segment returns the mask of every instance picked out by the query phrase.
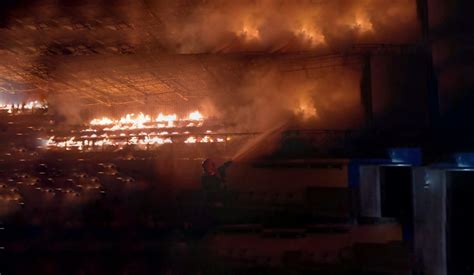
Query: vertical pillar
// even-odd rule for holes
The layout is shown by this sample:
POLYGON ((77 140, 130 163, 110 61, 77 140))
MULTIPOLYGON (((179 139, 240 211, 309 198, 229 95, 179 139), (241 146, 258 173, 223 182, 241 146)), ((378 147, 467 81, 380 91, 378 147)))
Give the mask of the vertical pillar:
POLYGON ((367 127, 370 128, 373 126, 373 107, 372 100, 371 65, 371 58, 370 54, 363 55, 363 64, 361 80, 360 84, 361 96, 362 106, 363 104, 365 118, 367 127))
POLYGON ((428 121, 429 126, 433 128, 439 126, 440 113, 439 106, 438 83, 437 76, 435 70, 433 62, 431 42, 430 36, 429 13, 428 0, 417 0, 417 8, 418 18, 420 26, 422 38, 422 43, 424 58, 426 66, 427 87, 428 121))

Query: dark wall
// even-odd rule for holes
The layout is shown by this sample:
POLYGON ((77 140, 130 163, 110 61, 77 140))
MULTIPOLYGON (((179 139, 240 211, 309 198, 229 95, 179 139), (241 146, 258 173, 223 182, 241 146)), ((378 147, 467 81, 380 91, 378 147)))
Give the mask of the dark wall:
POLYGON ((474 78, 471 76, 474 75, 474 20, 472 14, 474 11, 474 2, 467 0, 429 0, 430 28, 430 38, 432 42, 434 64, 438 79, 441 114, 445 124, 454 127, 473 127, 469 120, 465 119, 474 115, 474 78))
POLYGON ((372 58, 372 92, 374 116, 376 128, 421 128, 426 125, 427 115, 427 108, 426 101, 427 87, 426 72, 425 65, 420 56, 410 55, 406 56, 377 56, 372 58))

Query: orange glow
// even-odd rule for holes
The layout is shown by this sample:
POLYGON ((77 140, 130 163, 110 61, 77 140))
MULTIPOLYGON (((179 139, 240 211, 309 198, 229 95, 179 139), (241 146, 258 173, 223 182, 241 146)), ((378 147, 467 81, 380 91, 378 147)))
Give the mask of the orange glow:
MULTIPOLYGON (((182 123, 187 122, 186 127, 201 127, 204 119, 202 114, 198 111, 190 113, 186 118, 180 118, 175 114, 166 114, 160 113, 154 120, 150 116, 142 113, 136 114, 128 114, 124 116, 117 120, 115 120, 105 117, 93 119, 90 123, 93 126, 110 126, 103 129, 106 131, 130 130, 137 129, 164 128, 171 128, 176 127, 175 123, 182 123)), ((89 128, 84 131, 89 131, 92 129, 89 128)))
POLYGON ((54 136, 47 139, 44 143, 45 148, 60 148, 68 150, 73 149, 83 150, 90 147, 107 146, 122 147, 128 145, 161 145, 179 142, 190 143, 205 143, 224 142, 231 139, 225 136, 215 137, 208 136, 214 132, 210 130, 202 131, 207 134, 204 136, 191 136, 189 131, 182 131, 182 128, 197 127, 201 127, 204 121, 204 116, 198 111, 189 113, 185 118, 180 118, 175 114, 165 114, 161 113, 154 119, 150 116, 142 113, 136 114, 128 114, 118 119, 113 119, 106 117, 98 118, 91 120, 87 128, 81 131, 80 137, 66 137, 58 138, 54 136), (139 132, 127 132, 132 130, 135 131, 138 129, 143 129, 139 132), (152 129, 164 129, 157 131, 152 129))
POLYGON ((204 118, 202 114, 198 111, 197 111, 190 113, 188 117, 190 121, 191 120, 198 121, 202 121, 204 118))
POLYGON ((353 25, 353 27, 357 29, 361 32, 372 32, 373 30, 373 25, 372 23, 366 14, 360 13, 359 13, 356 15, 355 22, 353 25))
POLYGON ((13 113, 14 110, 26 110, 41 109, 45 109, 47 108, 47 104, 36 100, 37 101, 31 101, 26 103, 12 104, 0 104, 0 110, 7 110, 8 113, 13 113))
POLYGON ((260 38, 260 34, 259 30, 253 27, 248 26, 244 26, 241 31, 238 32, 238 35, 243 38, 247 41, 255 40, 259 40, 260 38))
POLYGON ((306 26, 306 25, 301 27, 301 28, 297 30, 296 35, 299 37, 304 41, 305 41, 309 42, 311 46, 324 45, 326 42, 324 35, 320 32, 322 31, 315 29, 317 28, 306 26))
POLYGON ((136 129, 159 128, 170 128, 175 127, 176 122, 188 122, 187 125, 189 127, 198 127, 202 125, 203 115, 198 111, 190 113, 186 118, 180 118, 175 114, 166 114, 160 113, 156 118, 152 119, 151 116, 142 113, 136 114, 127 114, 119 119, 118 120, 114 120, 107 117, 98 118, 91 120, 90 125, 95 126, 111 126, 103 129, 109 131, 125 130, 136 129))
POLYGON ((304 118, 303 119, 317 118, 318 116, 316 108, 314 106, 313 102, 310 100, 301 99, 300 98, 299 103, 295 111, 296 115, 300 115, 304 118))
POLYGON ((191 136, 189 137, 183 142, 188 143, 196 143, 197 141, 197 139, 195 137, 191 136))

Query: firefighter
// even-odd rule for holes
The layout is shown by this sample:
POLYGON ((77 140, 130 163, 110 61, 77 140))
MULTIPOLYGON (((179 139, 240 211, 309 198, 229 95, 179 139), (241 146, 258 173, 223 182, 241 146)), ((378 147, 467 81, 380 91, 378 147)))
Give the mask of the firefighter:
POLYGON ((202 188, 205 193, 207 201, 213 203, 219 202, 221 196, 224 190, 226 189, 225 184, 225 170, 230 166, 231 162, 229 161, 225 163, 217 169, 215 162, 211 159, 207 159, 202 163, 203 173, 201 178, 201 182, 202 188))

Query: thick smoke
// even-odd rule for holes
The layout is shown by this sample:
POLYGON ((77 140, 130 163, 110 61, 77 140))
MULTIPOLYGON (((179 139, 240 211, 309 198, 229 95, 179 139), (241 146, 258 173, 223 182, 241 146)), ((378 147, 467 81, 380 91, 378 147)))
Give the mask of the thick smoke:
MULTIPOLYGON (((205 106, 212 106, 213 114, 217 113, 222 120, 237 125, 237 131, 265 131, 273 128, 277 125, 285 125, 291 127, 345 129, 359 127, 362 120, 362 108, 359 89, 360 72, 356 69, 344 68, 335 68, 324 70, 285 72, 275 65, 263 65, 248 72, 244 75, 241 84, 232 91, 232 96, 213 97, 209 99, 212 103, 205 106)), ((210 113, 205 109, 205 114, 210 113)))
POLYGON ((78 104, 78 99, 62 93, 50 98, 49 103, 52 107, 49 113, 56 115, 57 119, 63 123, 68 124, 79 124, 84 121, 84 117, 81 113, 85 110, 82 106, 78 104))
MULTIPOLYGON (((168 0, 111 0, 93 1, 40 0, 23 2, 29 4, 15 6, 9 14, 10 24, 18 27, 18 33, 26 29, 23 22, 15 22, 14 18, 30 21, 32 26, 43 20, 47 26, 47 32, 34 32, 41 36, 39 42, 51 40, 52 44, 41 53, 41 58, 32 59, 33 66, 50 68, 45 77, 52 74, 58 79, 71 82, 72 86, 57 85, 55 80, 49 79, 51 88, 69 94, 77 86, 75 93, 87 98, 89 94, 104 94, 99 99, 106 102, 112 94, 129 94, 127 89, 134 89, 123 85, 114 90, 120 80, 119 74, 128 75, 129 63, 125 64, 111 62, 106 65, 115 70, 109 74, 116 78, 100 85, 91 81, 98 75, 96 63, 78 62, 60 50, 72 45, 73 50, 66 53, 80 55, 73 46, 91 47, 91 60, 104 55, 102 49, 114 60, 121 59, 105 49, 119 50, 119 45, 125 44, 131 48, 130 60, 135 60, 136 70, 147 73, 154 64, 147 67, 144 60, 139 61, 134 58, 143 52, 155 56, 165 53, 201 53, 259 51, 268 53, 313 50, 322 52, 337 51, 354 44, 371 42, 396 43, 412 42, 417 35, 416 1, 412 0, 317 0, 242 0, 236 1, 214 0, 210 1, 168 0), (37 23, 33 17, 35 13, 43 16, 37 23), (48 19, 58 19, 55 25, 48 19), (76 76, 71 81, 67 73, 76 76), (76 24, 83 29, 75 31, 76 24)), ((298 118, 304 121, 312 121, 316 127, 337 127, 344 128, 356 127, 352 114, 349 120, 341 109, 353 111, 360 107, 359 90, 359 72, 348 70, 343 72, 325 71, 312 72, 309 78, 307 72, 283 73, 270 64, 259 68, 253 68, 239 79, 238 84, 223 88, 229 81, 224 79, 209 91, 210 98, 202 104, 208 112, 238 123, 245 130, 258 130, 270 127, 276 122, 298 118), (218 90, 225 91, 223 96, 216 95, 218 90)), ((76 101, 66 97, 49 100, 59 113, 68 117, 70 121, 80 121, 81 113, 76 101)), ((127 100, 141 108, 145 105, 145 98, 123 98, 121 103, 127 100)), ((153 74, 175 74, 170 65, 161 71, 152 70, 153 74)), ((89 95, 90 101, 99 100, 89 95)), ((166 59, 159 56, 159 63, 166 59)), ((131 78, 130 83, 135 84, 135 80, 131 78)), ((189 66, 184 63, 179 66, 189 66)), ((176 73, 181 73, 182 67, 176 73)))
POLYGON ((99 34, 105 29, 101 41, 114 40, 116 42, 129 43, 137 47, 159 49, 174 53, 195 53, 251 51, 284 52, 304 50, 328 50, 356 43, 369 43, 373 42, 392 43, 412 42, 417 33, 416 4, 416 0, 240 0, 236 1, 222 0, 203 1, 199 0, 112 0, 90 1, 50 0, 26 0, 2 7, 0 3, 0 10, 5 16, 3 25, 17 24, 16 19, 24 20, 19 24, 29 23, 36 14, 41 14, 41 20, 48 23, 49 35, 56 33, 60 36, 64 33, 63 25, 84 24, 99 34), (110 29, 119 32, 119 37, 110 36, 110 29), (49 20, 59 20, 56 26, 49 24, 49 20), (124 26, 114 27, 118 21, 124 26))
POLYGON ((217 0, 203 2, 187 9, 183 6, 177 5, 170 7, 163 4, 157 4, 157 15, 166 18, 163 22, 169 47, 181 53, 210 52, 229 52, 253 50, 275 52, 283 52, 314 49, 327 50, 346 46, 350 44, 375 42, 392 43, 400 43, 412 40, 416 31, 416 1, 408 0, 383 1, 377 0, 336 0, 326 1, 304 0, 253 0, 231 1, 217 0), (181 16, 171 16, 177 13, 181 16), (172 9, 183 9, 178 11, 172 9))
MULTIPOLYGON (((360 91, 360 68, 354 67, 335 67, 327 69, 301 70, 292 72, 282 71, 280 66, 273 64, 265 64, 248 71, 242 78, 242 83, 231 92, 232 96, 213 97, 210 104, 215 115, 235 126, 235 132, 257 132, 261 134, 250 140, 237 151, 232 158, 235 162, 245 161, 268 155, 275 151, 280 144, 282 131, 290 129, 357 129, 363 126, 364 120, 363 109, 360 91)), ((204 113, 208 113, 206 108, 204 113)))

